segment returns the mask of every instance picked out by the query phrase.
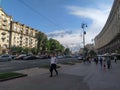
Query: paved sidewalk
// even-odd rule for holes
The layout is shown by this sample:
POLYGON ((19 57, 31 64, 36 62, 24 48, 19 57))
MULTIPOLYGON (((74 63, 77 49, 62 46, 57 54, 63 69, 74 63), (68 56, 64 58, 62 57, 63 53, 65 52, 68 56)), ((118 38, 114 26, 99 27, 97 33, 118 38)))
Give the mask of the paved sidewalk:
POLYGON ((116 63, 118 64, 113 63, 112 65, 112 69, 108 70, 109 69, 101 69, 100 66, 93 63, 90 64, 78 63, 74 65, 61 65, 61 67, 59 70, 58 68, 59 74, 60 75, 56 76, 54 74, 54 77, 49 77, 49 70, 47 69, 35 68, 23 70, 17 71, 23 73, 28 74, 28 76, 27 77, 19 78, 16 79, 3 82, 0 82, 0 90, 120 90, 120 85, 119 87, 120 79, 120 62, 116 63))

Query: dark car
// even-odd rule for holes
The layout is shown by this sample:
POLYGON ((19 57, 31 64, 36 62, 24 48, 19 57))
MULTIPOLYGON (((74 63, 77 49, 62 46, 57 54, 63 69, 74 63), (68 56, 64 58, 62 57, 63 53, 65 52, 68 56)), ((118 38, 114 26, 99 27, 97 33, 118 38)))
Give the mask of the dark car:
POLYGON ((18 56, 14 59, 17 60, 22 60, 25 56, 26 58, 26 54, 22 54, 18 56))
POLYGON ((37 57, 33 55, 34 56, 27 56, 22 59, 26 60, 30 60, 37 59, 39 58, 37 57))
POLYGON ((40 59, 50 59, 50 56, 48 55, 42 55, 41 54, 40 59))

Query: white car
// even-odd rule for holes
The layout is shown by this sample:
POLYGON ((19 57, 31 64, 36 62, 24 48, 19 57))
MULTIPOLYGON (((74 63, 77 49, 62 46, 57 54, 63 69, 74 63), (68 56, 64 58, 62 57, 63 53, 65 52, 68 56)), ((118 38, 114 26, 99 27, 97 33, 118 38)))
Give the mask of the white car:
POLYGON ((79 55, 78 60, 83 60, 83 58, 84 57, 80 56, 79 55))
POLYGON ((12 56, 8 54, 5 54, 0 56, 0 61, 8 61, 12 60, 12 56))

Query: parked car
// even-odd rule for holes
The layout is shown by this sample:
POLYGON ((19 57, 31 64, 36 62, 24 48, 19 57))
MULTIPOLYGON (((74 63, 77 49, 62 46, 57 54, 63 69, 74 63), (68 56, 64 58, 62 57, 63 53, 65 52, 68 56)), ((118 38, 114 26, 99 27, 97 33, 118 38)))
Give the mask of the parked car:
POLYGON ((48 55, 42 55, 38 58, 43 59, 50 59, 50 56, 48 55))
POLYGON ((80 56, 79 55, 78 60, 83 60, 83 58, 84 57, 80 56))
POLYGON ((71 58, 71 55, 65 55, 65 58, 71 58))
POLYGON ((18 56, 14 59, 17 60, 22 60, 25 56, 26 58, 26 54, 22 54, 18 56))
POLYGON ((60 55, 56 57, 59 59, 61 59, 65 57, 61 55, 60 55))
POLYGON ((39 58, 33 55, 31 56, 27 56, 23 57, 23 60, 30 60, 37 59, 39 58))
POLYGON ((11 58, 14 59, 18 56, 16 55, 11 55, 11 58))
POLYGON ((7 54, 2 55, 0 57, 0 61, 8 61, 12 60, 12 59, 11 55, 7 54))

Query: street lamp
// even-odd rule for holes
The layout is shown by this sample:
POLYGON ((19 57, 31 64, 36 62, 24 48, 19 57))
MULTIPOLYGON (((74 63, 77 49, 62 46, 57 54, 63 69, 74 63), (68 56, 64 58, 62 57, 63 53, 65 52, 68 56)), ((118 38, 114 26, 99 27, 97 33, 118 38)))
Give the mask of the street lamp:
POLYGON ((81 27, 83 30, 83 53, 84 59, 86 59, 87 51, 86 53, 85 42, 85 36, 86 32, 85 29, 87 26, 87 24, 83 23, 82 22, 81 27))
POLYGON ((87 27, 87 24, 83 23, 82 22, 81 27, 83 30, 83 46, 85 49, 85 33, 86 35, 85 27, 87 27))

